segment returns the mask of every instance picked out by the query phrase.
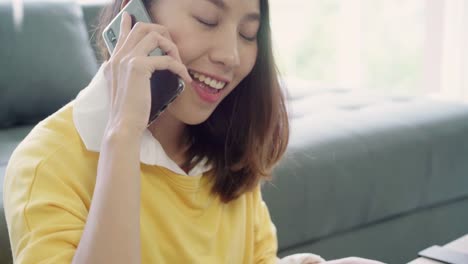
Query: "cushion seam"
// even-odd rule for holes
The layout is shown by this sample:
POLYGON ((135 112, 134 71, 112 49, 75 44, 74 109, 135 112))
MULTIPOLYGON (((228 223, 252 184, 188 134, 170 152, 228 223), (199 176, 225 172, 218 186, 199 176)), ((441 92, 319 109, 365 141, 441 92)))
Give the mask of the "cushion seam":
POLYGON ((323 240, 330 239, 328 238, 338 237, 345 234, 350 233, 384 223, 393 221, 394 219, 398 219, 409 216, 436 208, 440 208, 462 201, 468 200, 468 195, 457 197, 458 198, 451 199, 436 203, 426 206, 413 209, 372 221, 366 223, 360 224, 344 229, 314 238, 290 244, 279 250, 278 253, 279 253, 294 249, 305 245, 317 243, 323 240))

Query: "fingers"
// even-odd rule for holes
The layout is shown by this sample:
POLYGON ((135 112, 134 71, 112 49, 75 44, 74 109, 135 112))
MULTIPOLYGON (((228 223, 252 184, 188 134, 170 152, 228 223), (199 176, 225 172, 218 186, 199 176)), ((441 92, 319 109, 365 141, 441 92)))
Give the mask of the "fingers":
POLYGON ((145 36, 135 47, 132 52, 136 56, 146 56, 155 49, 159 48, 163 51, 168 55, 179 61, 182 61, 179 54, 178 50, 175 44, 171 41, 160 34, 158 32, 152 31, 145 36))
MULTIPOLYGON (((156 24, 149 23, 137 22, 133 28, 129 31, 128 36, 126 36, 125 42, 124 42, 120 52, 127 53, 134 49, 135 46, 147 35, 151 32, 156 32, 172 42, 170 35, 166 27, 156 24)), ((131 28, 131 19, 128 15, 126 20, 131 28)))
MULTIPOLYGON (((177 46, 173 42, 167 29, 163 26, 157 24, 137 22, 132 29, 132 18, 126 11, 122 15, 119 38, 113 53, 117 60, 125 58, 144 56, 148 56, 151 52, 157 48, 159 48, 169 56, 180 62, 182 62, 177 46)), ((185 71, 180 73, 179 76, 185 80, 183 81, 192 81, 184 65, 185 71)), ((161 61, 167 61, 165 58, 161 61)))
MULTIPOLYGON (((140 56, 138 57, 133 57, 130 61, 131 68, 145 74, 147 73, 151 73, 157 70, 169 70, 176 74, 184 80, 184 82, 188 83, 192 82, 192 79, 188 72, 187 68, 180 62, 170 56, 140 56)), ((147 76, 149 78, 151 77, 147 76)))
POLYGON ((116 46, 113 51, 111 56, 112 62, 105 66, 107 74, 107 78, 110 83, 110 91, 111 105, 113 105, 113 101, 115 97, 115 89, 119 73, 119 69, 118 64, 121 58, 117 58, 117 54, 119 54, 126 40, 131 29, 131 25, 132 23, 130 15, 126 12, 123 12, 121 19, 120 26, 120 31, 117 42, 116 46), (109 74, 110 71, 113 74, 109 74))
POLYGON ((191 83, 192 79, 182 61, 177 47, 173 42, 167 29, 163 26, 157 24, 138 22, 132 27, 132 18, 127 12, 123 12, 121 20, 119 37, 115 48, 111 57, 111 66, 113 74, 112 83, 112 88, 117 81, 118 72, 122 65, 128 64, 131 70, 135 70, 149 78, 154 71, 159 70, 169 70, 177 75, 187 83, 191 83), (155 48, 159 48, 167 54, 163 56, 148 56, 155 48))
POLYGON ((148 63, 152 68, 151 67, 152 72, 156 71, 157 70, 163 70, 167 69, 176 74, 180 77, 186 82, 184 83, 191 83, 192 79, 188 72, 187 68, 180 62, 169 56, 160 56, 156 57, 144 57, 143 59, 148 61, 148 63))
POLYGON ((379 261, 378 261, 367 259, 356 257, 348 257, 346 258, 331 260, 324 263, 329 264, 386 264, 379 261))
POLYGON ((117 43, 115 48, 114 49, 112 54, 116 54, 122 47, 126 40, 128 35, 131 30, 131 18, 130 16, 127 12, 123 12, 121 19, 120 27, 120 31, 117 43))
POLYGON ((283 258, 278 261, 278 264, 292 264, 296 263, 307 264, 314 264, 323 263, 326 261, 318 255, 309 253, 297 253, 299 254, 295 254, 287 256, 283 258))

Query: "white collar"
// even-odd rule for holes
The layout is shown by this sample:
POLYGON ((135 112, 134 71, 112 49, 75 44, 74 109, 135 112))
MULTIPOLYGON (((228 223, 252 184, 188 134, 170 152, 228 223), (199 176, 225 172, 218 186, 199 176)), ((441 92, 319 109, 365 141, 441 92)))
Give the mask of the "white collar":
MULTIPOLYGON (((82 140, 89 151, 99 152, 101 148, 102 140, 109 117, 109 97, 107 87, 107 81, 103 72, 103 67, 102 65, 87 87, 82 90, 75 99, 73 109, 73 118, 74 124, 82 140)), ((190 170, 188 174, 183 171, 166 153, 156 138, 153 137, 150 131, 146 129, 143 134, 140 152, 140 161, 144 164, 162 166, 180 175, 197 176, 211 169, 210 166, 206 165, 206 160, 203 160, 190 170)))

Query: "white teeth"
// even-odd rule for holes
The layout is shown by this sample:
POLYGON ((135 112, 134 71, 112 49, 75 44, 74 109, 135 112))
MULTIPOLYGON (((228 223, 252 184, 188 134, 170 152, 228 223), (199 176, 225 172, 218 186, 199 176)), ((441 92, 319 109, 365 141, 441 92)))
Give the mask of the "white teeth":
POLYGON ((193 76, 201 82, 206 84, 207 85, 211 86, 211 87, 219 90, 225 87, 226 83, 221 81, 217 81, 217 80, 211 78, 199 73, 195 72, 191 72, 193 76))
POLYGON ((217 81, 216 80, 212 80, 210 84, 209 85, 215 88, 216 88, 217 84, 217 81))

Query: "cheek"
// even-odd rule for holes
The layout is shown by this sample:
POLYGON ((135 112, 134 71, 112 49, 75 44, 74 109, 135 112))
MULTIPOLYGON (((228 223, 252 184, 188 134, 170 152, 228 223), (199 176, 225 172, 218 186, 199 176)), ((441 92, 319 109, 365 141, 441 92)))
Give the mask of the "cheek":
POLYGON ((256 61, 257 51, 257 47, 254 48, 256 49, 244 50, 244 51, 241 55, 241 64, 236 73, 234 82, 228 93, 228 94, 231 93, 246 76, 251 73, 256 61))
POLYGON ((203 39, 198 36, 191 28, 190 25, 179 24, 178 26, 169 29, 171 33, 171 37, 174 43, 177 47, 178 51, 183 63, 187 65, 193 60, 199 56, 202 51, 202 47, 206 47, 209 43, 205 43, 203 39))
POLYGON ((257 46, 253 46, 255 47, 249 47, 243 50, 241 56, 241 65, 239 68, 239 75, 240 79, 242 79, 246 77, 252 70, 256 62, 257 52, 257 46))
POLYGON ((183 63, 186 63, 187 60, 190 55, 191 50, 187 46, 186 44, 187 42, 185 38, 187 36, 183 33, 185 32, 174 32, 176 33, 171 33, 171 35, 172 39, 178 50, 178 52, 181 58, 183 63))

